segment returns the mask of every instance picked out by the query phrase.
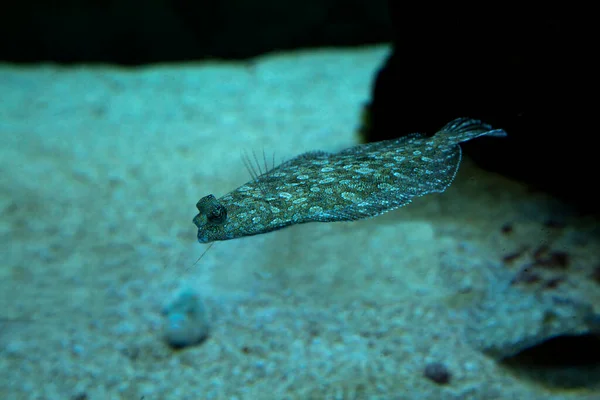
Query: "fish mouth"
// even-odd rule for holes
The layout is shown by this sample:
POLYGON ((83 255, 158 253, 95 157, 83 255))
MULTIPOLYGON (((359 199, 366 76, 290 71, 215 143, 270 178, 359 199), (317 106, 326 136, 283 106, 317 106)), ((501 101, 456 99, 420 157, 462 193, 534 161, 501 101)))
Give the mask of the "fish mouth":
POLYGON ((207 238, 206 231, 202 228, 207 224, 202 220, 206 218, 201 214, 197 214, 193 219, 194 226, 195 225, 198 229, 197 236, 198 242, 203 243, 207 243, 211 241, 208 237, 207 238))
POLYGON ((212 241, 210 240, 209 240, 207 236, 204 235, 201 229, 198 229, 197 238, 199 243, 208 243, 212 241))
POLYGON ((197 228, 200 228, 203 223, 201 221, 201 214, 197 214, 193 219, 193 223, 195 224, 197 228))

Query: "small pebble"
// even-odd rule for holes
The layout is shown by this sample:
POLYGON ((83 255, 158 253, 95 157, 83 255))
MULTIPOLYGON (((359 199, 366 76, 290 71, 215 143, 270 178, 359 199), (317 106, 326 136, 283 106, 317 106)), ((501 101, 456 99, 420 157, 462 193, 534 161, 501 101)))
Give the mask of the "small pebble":
POLYGON ((444 385, 449 383, 451 379, 451 374, 448 369, 444 364, 437 362, 433 363, 430 363, 425 367, 424 372, 424 376, 437 384, 444 385))
POLYGON ((163 314, 166 318, 164 333, 165 340, 172 347, 178 349, 190 346, 201 342, 208 336, 209 330, 209 325, 206 311, 198 295, 191 291, 184 291, 168 306, 163 310, 163 314))
POLYGON ((513 232, 513 226, 509 223, 505 223, 501 228, 501 232, 504 234, 509 234, 513 232))

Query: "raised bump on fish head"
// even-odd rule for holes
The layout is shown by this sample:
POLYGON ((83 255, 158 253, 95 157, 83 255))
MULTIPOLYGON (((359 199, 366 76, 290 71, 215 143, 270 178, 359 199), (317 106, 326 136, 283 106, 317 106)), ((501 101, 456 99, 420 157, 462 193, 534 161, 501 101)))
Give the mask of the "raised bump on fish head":
POLYGON ((217 231, 221 230, 227 219, 227 208, 217 200, 214 195, 211 194, 202 198, 197 202, 196 206, 199 212, 199 214, 194 217, 193 222, 198 228, 198 240, 203 243, 206 243, 212 241, 208 234, 208 231, 217 231))

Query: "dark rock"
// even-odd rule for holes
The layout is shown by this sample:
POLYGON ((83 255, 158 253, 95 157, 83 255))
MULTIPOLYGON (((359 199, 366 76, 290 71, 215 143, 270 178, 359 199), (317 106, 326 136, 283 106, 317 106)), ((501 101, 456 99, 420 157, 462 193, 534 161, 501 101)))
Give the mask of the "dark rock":
POLYGON ((489 138, 474 141, 463 146, 464 151, 481 166, 524 181, 583 206, 596 207, 593 184, 597 163, 594 127, 596 114, 589 99, 594 97, 590 84, 598 69, 593 57, 595 23, 584 19, 593 12, 574 8, 547 6, 518 11, 509 6, 437 4, 433 13, 429 4, 406 3, 390 1, 391 15, 396 37, 393 53, 379 72, 374 86, 370 118, 369 141, 375 141, 417 132, 433 134, 447 122, 457 117, 470 117, 480 119, 506 131, 509 137, 504 140, 489 138))
POLYGON ((436 362, 427 364, 424 370, 424 376, 437 384, 444 385, 449 383, 451 379, 451 374, 447 367, 443 363, 436 362))

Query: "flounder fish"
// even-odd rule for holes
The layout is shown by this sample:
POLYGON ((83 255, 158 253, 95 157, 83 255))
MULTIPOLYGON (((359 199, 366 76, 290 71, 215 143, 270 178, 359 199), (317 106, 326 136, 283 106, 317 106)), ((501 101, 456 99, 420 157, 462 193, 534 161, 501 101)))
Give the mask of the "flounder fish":
POLYGON ((443 193, 452 182, 458 170, 461 159, 461 149, 459 144, 484 135, 499 137, 507 136, 505 132, 473 119, 459 118, 449 123, 431 137, 416 133, 396 139, 358 145, 333 153, 313 151, 299 155, 263 173, 254 175, 252 180, 218 199, 211 194, 200 199, 196 206, 199 212, 193 220, 198 229, 197 238, 200 243, 227 240, 270 232, 292 225, 311 222, 353 221, 376 216, 409 204, 413 198, 432 193, 443 193))

